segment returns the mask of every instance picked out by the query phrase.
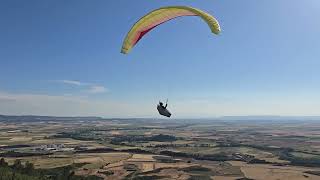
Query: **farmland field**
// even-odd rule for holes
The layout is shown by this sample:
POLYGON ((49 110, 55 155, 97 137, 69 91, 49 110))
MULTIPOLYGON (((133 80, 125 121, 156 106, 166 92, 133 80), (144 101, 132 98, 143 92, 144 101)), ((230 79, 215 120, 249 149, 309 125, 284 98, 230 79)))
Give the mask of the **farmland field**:
POLYGON ((10 117, 0 123, 0 156, 12 167, 19 159, 22 164, 33 163, 35 170, 42 170, 59 171, 59 168, 71 167, 74 175, 84 177, 94 177, 102 179, 132 179, 136 178, 167 179, 239 179, 243 178, 254 179, 288 179, 292 180, 309 179, 320 179, 320 125, 317 121, 309 122, 301 121, 287 122, 248 121, 194 120, 185 121, 179 120, 166 121, 162 120, 130 119, 101 119, 93 120, 77 119, 41 121, 41 118, 20 121, 16 119, 11 121, 10 117))

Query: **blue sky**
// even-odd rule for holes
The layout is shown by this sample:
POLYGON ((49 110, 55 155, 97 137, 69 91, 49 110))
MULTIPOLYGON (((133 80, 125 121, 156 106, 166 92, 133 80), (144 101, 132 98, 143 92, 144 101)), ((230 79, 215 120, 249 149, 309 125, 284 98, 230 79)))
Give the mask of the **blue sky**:
POLYGON ((176 117, 208 117, 228 115, 319 115, 320 99, 320 34, 320 2, 316 0, 280 0, 257 1, 253 0, 231 1, 206 0, 194 1, 168 0, 157 1, 137 0, 108 1, 104 0, 55 0, 1 0, 0 8, 0 114, 26 114, 67 116, 72 115, 94 115, 108 117, 158 117, 155 107, 157 101, 169 98, 169 107, 176 117), (187 17, 174 20, 160 26, 146 35, 128 56, 120 53, 122 42, 128 30, 139 18, 154 9, 169 5, 189 5, 210 12, 219 20, 222 30, 221 36, 213 36, 205 23, 196 17, 187 17))

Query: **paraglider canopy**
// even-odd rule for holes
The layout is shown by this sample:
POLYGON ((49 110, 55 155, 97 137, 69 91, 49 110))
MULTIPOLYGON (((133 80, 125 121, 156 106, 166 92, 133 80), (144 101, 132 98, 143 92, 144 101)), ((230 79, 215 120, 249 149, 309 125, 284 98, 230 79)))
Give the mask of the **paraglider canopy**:
POLYGON ((143 17, 137 22, 134 25, 128 33, 123 43, 121 52, 124 54, 128 54, 133 47, 139 42, 142 37, 154 28, 161 24, 166 22, 172 19, 183 16, 197 16, 203 19, 208 25, 211 30, 213 34, 219 34, 221 30, 218 21, 211 15, 205 12, 195 8, 186 6, 171 6, 167 7, 163 7, 159 9, 153 11, 143 17))
MULTIPOLYGON (((218 21, 211 15, 201 10, 192 7, 184 6, 171 6, 167 7, 163 7, 155 10, 149 13, 136 22, 130 30, 127 35, 124 41, 122 46, 121 53, 128 54, 133 47, 150 31, 154 28, 166 22, 178 17, 189 16, 197 16, 206 22, 211 30, 213 34, 219 34, 221 30, 218 21)), ((157 108, 159 114, 167 117, 171 117, 171 113, 167 110, 167 103, 164 107, 162 103, 158 103, 157 108)))

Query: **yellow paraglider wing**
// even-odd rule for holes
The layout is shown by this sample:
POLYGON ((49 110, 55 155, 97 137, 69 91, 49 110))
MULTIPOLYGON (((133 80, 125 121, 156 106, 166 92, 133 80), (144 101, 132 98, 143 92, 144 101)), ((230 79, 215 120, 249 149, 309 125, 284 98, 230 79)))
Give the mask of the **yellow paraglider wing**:
POLYGON ((121 52, 125 54, 129 53, 132 48, 138 43, 141 38, 151 30, 159 25, 168 21, 175 18, 183 16, 199 16, 207 23, 211 30, 215 34, 220 34, 220 27, 218 21, 211 15, 205 12, 195 8, 184 6, 171 6, 169 7, 164 7, 153 11, 143 17, 137 22, 136 22, 127 35, 123 43, 121 52))

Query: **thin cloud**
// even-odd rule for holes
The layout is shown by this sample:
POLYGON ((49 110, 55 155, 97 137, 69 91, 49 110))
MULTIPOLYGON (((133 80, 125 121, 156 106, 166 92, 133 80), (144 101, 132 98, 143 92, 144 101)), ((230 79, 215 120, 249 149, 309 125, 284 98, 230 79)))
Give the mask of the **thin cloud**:
MULTIPOLYGON (((3 92, 2 93, 0 89, 0 99, 7 100, 11 101, 0 101, 0 114, 25 115, 27 114, 36 115, 63 116, 95 116, 118 117, 141 117, 146 114, 145 109, 149 110, 147 107, 145 104, 139 104, 138 106, 136 102, 132 102, 116 101, 108 99, 90 99, 89 97, 75 96, 52 95, 42 94, 31 94, 17 93, 3 92)), ((150 110, 149 115, 153 114, 153 110, 150 110)))
POLYGON ((89 93, 94 94, 103 93, 108 92, 108 89, 102 86, 91 86, 88 91, 89 93))
POLYGON ((55 81, 57 82, 65 84, 72 85, 80 86, 87 85, 87 83, 79 82, 81 81, 69 80, 59 80, 55 81))
POLYGON ((96 85, 92 83, 88 83, 79 81, 71 80, 56 80, 58 81, 54 81, 62 84, 64 84, 69 85, 82 87, 85 90, 83 91, 87 93, 94 94, 105 93, 109 91, 107 88, 101 85, 96 85))
POLYGON ((0 103, 3 103, 15 101, 15 99, 8 97, 2 97, 2 95, 0 95, 0 103))
MULTIPOLYGON (((127 100, 123 101, 110 99, 100 99, 78 96, 69 96, 41 94, 12 93, 8 92, 0 92, 0 114, 4 114, 23 115, 27 114, 38 115, 65 116, 94 116, 117 117, 159 117, 156 109, 151 102, 156 103, 158 99, 137 101, 131 100, 127 100)), ((199 117, 233 116, 256 115, 262 115, 266 114, 271 115, 294 116, 303 116, 307 115, 312 116, 319 116, 319 111, 320 101, 319 97, 314 97, 315 101, 309 101, 310 98, 302 97, 289 98, 283 97, 275 97, 262 100, 262 98, 253 99, 233 100, 224 103, 220 102, 216 102, 209 100, 207 102, 194 100, 186 101, 174 101, 168 105, 175 118, 176 117, 199 117)))

